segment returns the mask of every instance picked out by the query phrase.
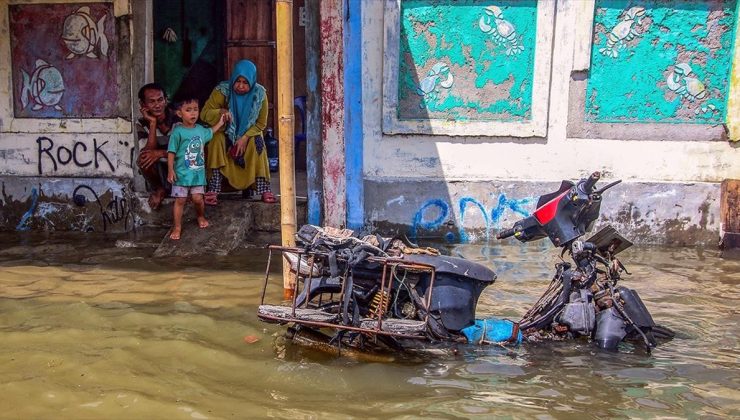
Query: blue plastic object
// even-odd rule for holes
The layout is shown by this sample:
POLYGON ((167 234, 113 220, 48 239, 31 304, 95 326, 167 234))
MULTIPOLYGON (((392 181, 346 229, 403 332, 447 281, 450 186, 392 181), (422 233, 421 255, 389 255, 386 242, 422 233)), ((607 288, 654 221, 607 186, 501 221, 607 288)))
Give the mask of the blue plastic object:
POLYGON ((475 320, 475 324, 462 329, 461 332, 467 339, 471 343, 481 344, 488 343, 502 343, 508 341, 512 344, 519 345, 522 340, 522 333, 517 330, 516 341, 509 341, 512 337, 514 329, 514 323, 509 320, 490 318, 492 319, 475 320))

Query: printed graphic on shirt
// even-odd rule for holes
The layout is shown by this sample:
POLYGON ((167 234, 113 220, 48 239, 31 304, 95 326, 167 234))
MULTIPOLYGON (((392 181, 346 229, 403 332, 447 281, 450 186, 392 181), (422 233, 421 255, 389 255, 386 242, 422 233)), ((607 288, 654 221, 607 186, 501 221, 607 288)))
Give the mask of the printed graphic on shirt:
POLYGON ((187 146, 186 151, 184 155, 186 168, 190 170, 200 170, 204 168, 204 162, 203 151, 204 147, 203 142, 199 136, 192 136, 187 146))

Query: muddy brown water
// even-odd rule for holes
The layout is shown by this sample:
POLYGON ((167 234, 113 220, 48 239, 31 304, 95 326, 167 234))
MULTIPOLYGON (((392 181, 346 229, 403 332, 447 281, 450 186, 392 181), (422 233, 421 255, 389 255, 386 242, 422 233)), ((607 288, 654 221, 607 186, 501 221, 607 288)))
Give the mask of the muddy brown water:
MULTIPOLYGON (((519 418, 686 417, 740 417, 740 364, 738 360, 740 260, 722 259, 714 249, 632 247, 621 258, 633 274, 622 283, 637 290, 657 321, 679 332, 679 337, 658 347, 651 356, 633 345, 622 345, 619 353, 600 352, 584 341, 529 344, 508 351, 494 346, 461 346, 456 354, 449 352, 386 363, 366 363, 344 358, 331 358, 284 342, 282 327, 259 322, 256 316, 267 253, 261 249, 245 249, 223 258, 181 259, 151 259, 158 233, 122 239, 95 235, 0 235, 0 418, 210 419, 231 418, 488 418, 501 416, 519 418)), ((484 291, 477 310, 480 317, 495 316, 517 319, 539 296, 549 281, 558 254, 545 244, 530 246, 454 246, 444 250, 486 264, 500 274, 496 283, 484 291)), ((279 280, 266 290, 269 300, 278 301, 282 292, 279 280)))

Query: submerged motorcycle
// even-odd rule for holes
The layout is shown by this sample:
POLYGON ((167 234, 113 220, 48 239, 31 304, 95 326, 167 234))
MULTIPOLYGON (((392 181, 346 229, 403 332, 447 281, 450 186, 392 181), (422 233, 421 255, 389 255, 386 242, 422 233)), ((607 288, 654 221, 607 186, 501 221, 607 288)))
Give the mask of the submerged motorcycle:
POLYGON ((617 255, 633 244, 608 225, 585 241, 581 239, 593 226, 599 215, 602 193, 622 181, 616 181, 596 190, 600 174, 596 172, 576 183, 564 180, 557 191, 541 196, 532 215, 516 222, 513 227, 497 233, 498 240, 512 236, 523 243, 547 238, 573 260, 556 264, 556 272, 546 291, 518 322, 500 319, 475 319, 475 309, 481 292, 496 281, 496 274, 487 267, 461 258, 442 255, 434 248, 420 248, 399 238, 384 238, 378 235, 359 237, 352 231, 304 225, 296 235, 297 247, 271 246, 258 316, 262 321, 290 325, 286 338, 336 354, 343 348, 357 351, 402 350, 425 348, 453 343, 494 343, 515 345, 524 340, 530 341, 584 337, 594 342, 599 348, 614 350, 624 340, 639 340, 649 352, 657 343, 656 338, 672 338, 673 332, 657 325, 635 290, 618 285, 622 273, 629 274, 617 255), (289 263, 296 280, 293 299, 289 303, 265 304, 265 293, 269 279, 269 269, 273 251, 279 251, 289 263))

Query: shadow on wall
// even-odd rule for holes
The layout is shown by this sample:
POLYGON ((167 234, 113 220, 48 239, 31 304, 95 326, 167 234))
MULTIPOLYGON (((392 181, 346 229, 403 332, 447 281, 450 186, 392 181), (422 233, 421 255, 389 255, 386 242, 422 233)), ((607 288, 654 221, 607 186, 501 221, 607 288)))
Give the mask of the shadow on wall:
MULTIPOLYGON (((433 126, 449 121, 489 122, 494 121, 529 121, 532 117, 532 88, 536 35, 537 4, 533 1, 500 1, 496 7, 486 3, 449 3, 426 0, 409 0, 401 3, 399 14, 399 55, 397 81, 397 108, 394 114, 401 126, 409 126, 409 121, 420 132, 434 133, 433 126)), ((411 163, 408 170, 413 171, 415 166, 423 168, 424 178, 366 182, 366 194, 374 204, 365 207, 371 224, 405 233, 413 240, 424 237, 442 238, 451 243, 462 243, 489 240, 492 232, 507 226, 501 225, 531 214, 539 192, 520 191, 491 183, 455 182, 446 179, 439 147, 429 147, 429 143, 441 141, 460 145, 487 143, 492 141, 531 144, 545 139, 515 138, 493 138, 481 136, 440 137, 432 134, 426 138, 395 136, 382 147, 391 147, 396 140, 397 154, 410 153, 415 155, 400 157, 411 163), (400 145, 406 140, 419 142, 419 148, 404 148, 400 145)), ((465 159, 463 148, 455 148, 457 154, 445 155, 445 159, 465 159)))

